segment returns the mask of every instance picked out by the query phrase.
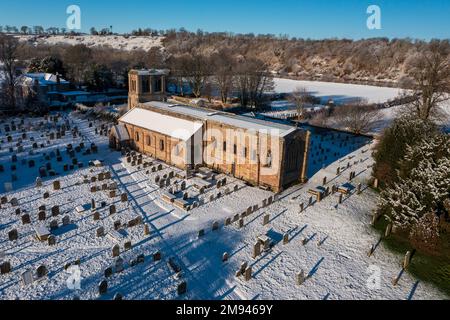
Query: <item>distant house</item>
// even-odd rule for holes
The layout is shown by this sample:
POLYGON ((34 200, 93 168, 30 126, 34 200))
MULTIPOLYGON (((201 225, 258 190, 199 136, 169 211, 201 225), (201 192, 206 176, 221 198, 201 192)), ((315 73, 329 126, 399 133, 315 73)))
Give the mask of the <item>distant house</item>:
POLYGON ((79 103, 92 105, 102 101, 104 103, 117 101, 121 102, 127 100, 127 92, 123 90, 111 89, 105 92, 97 93, 93 93, 82 90, 73 90, 70 82, 62 78, 58 75, 46 73, 27 73, 22 75, 17 79, 20 95, 24 98, 28 97, 32 95, 37 98, 38 101, 52 107, 63 107, 79 103))

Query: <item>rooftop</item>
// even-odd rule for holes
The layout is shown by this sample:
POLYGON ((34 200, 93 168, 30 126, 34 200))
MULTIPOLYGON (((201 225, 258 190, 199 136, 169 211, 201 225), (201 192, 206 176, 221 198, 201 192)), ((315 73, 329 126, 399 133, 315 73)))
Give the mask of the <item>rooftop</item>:
POLYGON ((126 123, 150 130, 185 141, 189 140, 198 130, 202 128, 203 123, 181 119, 176 117, 166 115, 138 107, 131 110, 122 117, 120 119, 121 122, 126 123))
POLYGON ((188 116, 204 121, 205 120, 210 120, 229 125, 247 130, 264 131, 271 131, 270 134, 282 137, 294 132, 298 128, 284 124, 238 115, 226 112, 219 112, 215 110, 184 105, 167 103, 168 102, 151 102, 140 104, 144 107, 147 106, 188 116))
POLYGON ((143 75, 146 76, 146 75, 150 76, 161 75, 167 75, 169 74, 169 70, 167 69, 142 69, 138 70, 131 70, 134 71, 139 75, 143 75))

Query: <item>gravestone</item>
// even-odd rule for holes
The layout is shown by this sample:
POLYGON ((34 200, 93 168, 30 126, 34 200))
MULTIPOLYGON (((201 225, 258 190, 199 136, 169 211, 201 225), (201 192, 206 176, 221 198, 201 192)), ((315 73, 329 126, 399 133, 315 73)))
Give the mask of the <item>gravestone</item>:
POLYGON ((121 202, 127 202, 128 201, 128 197, 127 193, 123 193, 122 195, 121 193, 121 202))
POLYGON ((202 229, 198 231, 198 238, 200 238, 204 236, 205 234, 205 233, 204 229, 202 229))
POLYGON ((113 298, 113 300, 119 301, 123 300, 123 295, 120 293, 116 293, 113 298))
POLYGON ((116 197, 116 191, 115 190, 111 190, 109 193, 109 197, 112 198, 116 197))
POLYGON ((55 217, 59 215, 60 213, 60 209, 58 205, 54 206, 53 206, 51 210, 53 218, 54 217, 55 217))
POLYGON ((38 215, 38 219, 39 221, 43 221, 46 220, 46 212, 44 211, 39 211, 38 215))
POLYGON ((297 275, 296 279, 297 285, 301 285, 305 282, 306 278, 304 272, 304 270, 301 270, 297 275))
POLYGON ((61 186, 60 181, 57 180, 53 182, 53 187, 54 191, 60 190, 61 188, 61 186))
POLYGON ((33 283, 33 272, 30 270, 28 270, 24 272, 21 274, 22 285, 24 286, 27 286, 33 283))
POLYGON ((213 224, 212 229, 213 231, 217 231, 219 228, 219 222, 215 221, 213 224))
POLYGON ((44 200, 45 199, 48 199, 50 196, 49 192, 45 192, 43 195, 44 200))
POLYGON ((25 214, 21 216, 22 223, 23 225, 28 224, 32 223, 31 222, 31 219, 29 214, 25 214))
POLYGON ((56 237, 54 235, 50 235, 48 238, 48 245, 51 246, 52 246, 56 245, 56 237))
POLYGON ((410 251, 408 251, 405 255, 403 263, 403 269, 407 270, 411 262, 412 256, 412 252, 410 251))
POLYGON ((12 198, 10 201, 11 206, 15 207, 19 205, 18 199, 16 198, 12 198))
POLYGON ((289 243, 289 233, 288 235, 287 233, 283 235, 283 244, 285 245, 289 243))
POLYGON ((254 244, 252 257, 255 259, 261 254, 261 243, 258 241, 254 244))
MULTIPOLYGON (((393 224, 391 223, 389 223, 386 228, 385 233, 385 237, 387 238, 391 235, 393 227, 393 224)), ((442 216, 444 216, 443 214, 442 216)))
POLYGON ((177 290, 178 295, 184 295, 187 291, 187 285, 186 281, 184 281, 178 285, 177 290))
POLYGON ((239 222, 239 228, 243 228, 244 226, 244 219, 240 219, 239 222))
POLYGON ((146 236, 150 235, 151 231, 150 233, 150 228, 148 224, 144 224, 144 235, 146 236))
POLYGON ((124 243, 124 250, 127 251, 131 250, 132 246, 132 242, 130 241, 128 241, 124 243))
POLYGON ((269 224, 270 220, 270 214, 266 214, 263 219, 263 226, 267 226, 265 225, 269 224))
POLYGON ((50 223, 50 230, 53 231, 58 229, 58 222, 55 218, 55 220, 52 220, 50 223))
POLYGON ((226 251, 224 254, 223 252, 222 258, 222 262, 227 262, 229 259, 229 255, 226 251))
POLYGON ((249 266, 245 269, 244 276, 245 281, 250 281, 252 277, 252 268, 253 267, 249 266))
POLYGON ((104 227, 99 227, 98 229, 97 227, 96 233, 96 237, 98 238, 103 237, 105 233, 104 231, 104 227))
POLYGON ((161 260, 162 256, 161 252, 159 251, 158 251, 154 253, 153 256, 153 260, 154 262, 159 261, 161 260))
POLYGON ((116 206, 114 205, 110 205, 109 210, 109 214, 112 215, 116 213, 116 206))
POLYGON ((304 203, 302 203, 298 206, 300 207, 300 212, 301 214, 304 210, 304 203))
POLYGON ((94 211, 96 208, 96 203, 94 198, 92 198, 91 201, 91 211, 94 211))
POLYGON ((106 280, 104 280, 99 283, 98 288, 99 295, 103 295, 107 293, 108 288, 108 284, 106 280))
POLYGON ((112 276, 113 275, 113 271, 112 267, 109 267, 105 269, 104 274, 105 278, 108 278, 112 276))
POLYGON ((114 222, 114 230, 116 230, 116 231, 120 229, 122 224, 120 220, 118 220, 114 222))
POLYGON ((19 236, 17 228, 12 230, 8 232, 8 237, 9 241, 13 241, 17 240, 19 236))
POLYGON ((9 261, 5 261, 0 264, 0 274, 6 274, 10 273, 12 268, 11 269, 11 265, 9 261))
POLYGON ((123 259, 119 257, 115 262, 114 269, 115 272, 118 273, 122 272, 124 269, 124 261, 123 259))
POLYGON ((93 220, 95 221, 99 221, 100 219, 100 213, 97 211, 96 210, 93 214, 93 220))
POLYGON ((225 221, 225 226, 229 226, 231 223, 231 218, 227 218, 225 221))
POLYGON ((66 226, 70 224, 71 223, 70 218, 69 216, 64 216, 62 220, 63 226, 66 226))
POLYGON ((112 249, 112 257, 116 257, 120 255, 120 249, 119 245, 116 244, 112 249))
POLYGON ((47 276, 48 272, 47 267, 44 265, 39 266, 36 270, 36 274, 38 279, 40 279, 46 276, 47 276))

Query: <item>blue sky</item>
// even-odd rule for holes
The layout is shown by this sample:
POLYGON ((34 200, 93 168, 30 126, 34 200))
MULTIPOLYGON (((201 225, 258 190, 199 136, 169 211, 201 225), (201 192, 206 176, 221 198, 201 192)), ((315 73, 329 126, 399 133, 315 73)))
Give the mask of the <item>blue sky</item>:
POLYGON ((441 38, 450 38, 450 0, 444 0, 305 0, 226 0, 222 1, 210 0, 90 0, 25 0, 17 1, 9 0, 0 2, 0 25, 30 26, 41 25, 45 27, 53 26, 64 27, 67 19, 66 8, 72 4, 80 5, 82 16, 82 30, 86 32, 93 26, 99 29, 113 25, 114 32, 128 32, 139 27, 149 27, 156 29, 185 28, 194 32, 199 28, 207 31, 227 31, 237 33, 286 34, 297 37, 318 39, 325 38, 349 38, 356 39, 374 37, 402 38, 406 37, 422 39, 441 38), (382 30, 368 30, 366 26, 367 14, 367 7, 372 4, 380 6, 382 14, 382 30))

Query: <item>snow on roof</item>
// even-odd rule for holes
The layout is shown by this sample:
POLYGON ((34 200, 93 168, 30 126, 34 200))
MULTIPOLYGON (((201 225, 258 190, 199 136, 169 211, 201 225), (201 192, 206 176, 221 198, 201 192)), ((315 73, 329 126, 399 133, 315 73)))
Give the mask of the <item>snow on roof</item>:
POLYGON ((118 124, 120 125, 117 125, 113 126, 112 130, 115 132, 119 141, 125 141, 130 140, 129 133, 128 135, 128 131, 124 125, 118 124))
POLYGON ((248 130, 263 131, 267 131, 272 135, 283 137, 297 130, 295 127, 279 123, 257 119, 225 112, 217 112, 217 111, 204 108, 194 107, 184 105, 172 104, 165 102, 159 102, 155 101, 142 104, 143 106, 147 105, 162 110, 168 110, 177 113, 190 116, 202 120, 210 120, 248 130))
POLYGON ((122 117, 120 119, 121 122, 133 125, 169 136, 186 141, 190 139, 197 131, 203 127, 203 123, 195 121, 191 121, 170 116, 137 107, 131 110, 122 117))
POLYGON ((169 70, 165 69, 142 69, 140 70, 136 70, 139 76, 140 75, 152 75, 150 76, 157 75, 165 75, 169 74, 169 70))
MULTIPOLYGON (((36 79, 39 83, 39 85, 44 86, 58 83, 57 77, 58 76, 53 74, 47 73, 28 73, 26 74, 25 74, 21 77, 23 82, 33 84, 32 81, 33 83, 36 79)), ((69 83, 66 79, 60 78, 60 83, 63 84, 67 84, 69 83)))

